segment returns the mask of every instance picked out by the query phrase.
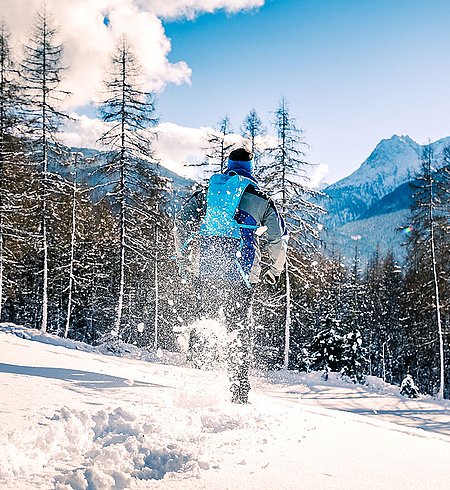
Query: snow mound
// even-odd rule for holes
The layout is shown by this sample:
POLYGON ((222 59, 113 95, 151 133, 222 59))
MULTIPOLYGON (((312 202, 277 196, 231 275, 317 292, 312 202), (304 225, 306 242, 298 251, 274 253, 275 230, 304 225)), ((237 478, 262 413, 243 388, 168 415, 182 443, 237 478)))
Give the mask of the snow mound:
POLYGON ((236 409, 230 406, 227 412, 217 406, 190 410, 175 410, 171 412, 171 424, 161 422, 161 414, 157 411, 151 416, 142 417, 130 410, 119 407, 113 410, 100 410, 94 413, 63 407, 39 425, 26 432, 13 431, 9 435, 0 456, 0 479, 11 482, 15 478, 42 473, 46 467, 58 467, 58 472, 54 478, 54 489, 59 490, 76 490, 120 488, 134 488, 139 481, 150 480, 174 480, 198 478, 201 471, 217 467, 218 461, 214 458, 204 456, 204 446, 207 436, 231 431, 234 445, 248 430, 266 434, 274 422, 266 416, 254 413, 251 407, 236 409))
POLYGON ((171 434, 165 433, 162 426, 149 417, 142 419, 131 412, 120 407, 110 412, 103 410, 91 415, 85 412, 62 407, 56 414, 37 430, 30 431, 29 435, 12 431, 0 455, 0 478, 23 476, 32 473, 39 473, 45 467, 56 461, 64 461, 69 468, 55 478, 55 488, 59 490, 66 489, 85 490, 89 488, 129 488, 133 480, 154 480, 195 477, 201 469, 209 469, 209 463, 200 458, 198 440, 180 437, 176 441, 171 434))
POLYGON ((56 477, 56 488, 60 490, 64 489, 111 488, 129 488, 133 479, 144 480, 159 480, 166 478, 183 476, 187 477, 196 476, 200 467, 208 467, 207 463, 200 461, 196 450, 191 444, 172 442, 167 443, 160 427, 149 419, 141 421, 133 414, 120 408, 111 412, 99 411, 91 420, 95 425, 86 428, 93 433, 92 446, 86 453, 83 468, 72 470, 67 473, 56 477))

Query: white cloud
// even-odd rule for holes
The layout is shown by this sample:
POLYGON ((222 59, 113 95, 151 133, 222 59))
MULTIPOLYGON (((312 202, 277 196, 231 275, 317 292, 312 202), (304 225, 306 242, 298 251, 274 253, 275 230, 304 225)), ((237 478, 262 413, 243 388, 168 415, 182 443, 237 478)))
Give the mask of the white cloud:
MULTIPOLYGON (((193 128, 180 126, 172 123, 165 122, 158 125, 156 129, 158 136, 153 143, 156 156, 165 167, 183 176, 194 179, 199 179, 205 169, 189 165, 203 162, 205 158, 205 137, 215 129, 209 127, 193 128)), ((96 142, 106 130, 108 125, 101 120, 78 115, 73 113, 70 120, 66 125, 63 132, 59 135, 61 142, 70 147, 79 147, 104 149, 96 142)), ((241 135, 235 134, 229 134, 229 141, 236 144, 242 141, 241 135)))
MULTIPOLYGON (((165 167, 180 175, 196 180, 200 179, 204 174, 204 168, 190 165, 201 163, 205 157, 205 137, 215 129, 209 127, 193 128, 180 126, 173 123, 166 122, 158 125, 156 129, 158 136, 154 141, 154 147, 157 157, 165 167)), ((75 113, 71 115, 72 119, 66 126, 60 136, 63 143, 71 147, 82 147, 102 149, 96 142, 108 126, 99 119, 95 119, 84 116, 80 116, 75 113)), ((308 169, 309 179, 307 185, 312 188, 320 188, 323 181, 329 170, 327 164, 319 164, 308 169)), ((261 148, 273 147, 276 143, 276 138, 270 134, 262 137, 258 137, 258 143, 261 148)), ((229 134, 229 140, 237 145, 243 141, 239 134, 229 134)))
POLYGON ((139 4, 148 8, 157 15, 166 18, 173 18, 180 17, 193 18, 197 15, 204 12, 211 13, 219 9, 223 9, 230 13, 234 13, 246 9, 258 8, 264 5, 264 0, 165 0, 138 0, 139 4))
MULTIPOLYGON (((166 168, 186 177, 193 178, 198 176, 198 167, 189 166, 190 163, 201 163, 204 159, 204 139, 213 129, 208 127, 200 128, 183 127, 172 123, 160 123, 156 129, 158 135, 153 144, 156 156, 166 168)), ((104 149, 97 142, 100 137, 106 130, 108 125, 99 119, 90 118, 86 116, 73 113, 70 120, 65 126, 64 130, 59 136, 62 142, 69 147, 104 149)), ((236 139, 240 138, 236 134, 236 139)))
POLYGON ((314 166, 310 172, 308 185, 314 189, 320 188, 323 183, 325 178, 329 172, 329 168, 328 164, 319 164, 314 166))
POLYGON ((71 113, 71 120, 66 124, 63 132, 59 134, 59 137, 65 145, 70 147, 89 148, 101 149, 97 142, 100 137, 105 131, 107 126, 104 122, 99 119, 95 119, 84 116, 80 116, 75 113, 71 113))
POLYGON ((198 174, 198 167, 188 166, 192 163, 201 163, 205 157, 204 149, 206 136, 212 129, 207 127, 197 128, 182 127, 172 123, 162 123, 157 127, 158 137, 155 143, 155 148, 158 157, 164 166, 181 175, 191 178, 196 178, 198 174))
MULTIPOLYGON (((190 83, 191 70, 184 61, 169 63, 168 56, 171 50, 171 43, 165 34, 159 15, 173 18, 181 16, 190 18, 202 12, 211 12, 223 8, 231 12, 262 5, 265 0, 64 0, 46 0, 46 8, 53 18, 55 26, 59 26, 59 39, 64 45, 64 57, 63 64, 68 67, 64 74, 63 89, 70 91, 73 95, 65 100, 65 110, 71 110, 98 100, 105 71, 108 68, 110 57, 122 35, 126 35, 143 69, 147 90, 161 92, 167 83, 190 83), (109 25, 104 24, 107 17, 109 25)), ((22 44, 29 42, 30 34, 36 11, 43 6, 42 0, 1 0, 2 7, 1 14, 11 33, 11 39, 16 58, 22 58, 22 44)))

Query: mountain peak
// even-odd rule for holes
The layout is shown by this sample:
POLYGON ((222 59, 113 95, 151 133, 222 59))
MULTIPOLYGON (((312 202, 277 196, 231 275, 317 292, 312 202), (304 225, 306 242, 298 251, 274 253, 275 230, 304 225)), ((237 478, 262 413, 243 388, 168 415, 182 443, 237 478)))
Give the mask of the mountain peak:
POLYGON ((396 134, 395 134, 387 141, 400 141, 409 144, 414 143, 412 144, 417 144, 407 135, 402 135, 400 136, 396 134))
POLYGON ((408 147, 413 147, 415 150, 421 146, 407 135, 400 135, 395 134, 390 138, 386 139, 382 139, 375 148, 374 150, 367 160, 363 164, 370 160, 373 154, 382 148, 388 148, 391 152, 393 148, 408 147))
POLYGON ((369 185, 373 182, 386 183, 392 180, 392 185, 395 186, 400 184, 409 179, 412 174, 418 169, 420 157, 422 152, 422 147, 407 135, 400 136, 395 134, 391 137, 380 141, 369 156, 356 171, 347 177, 331 185, 328 189, 335 189, 347 187, 359 187, 363 185, 369 185))

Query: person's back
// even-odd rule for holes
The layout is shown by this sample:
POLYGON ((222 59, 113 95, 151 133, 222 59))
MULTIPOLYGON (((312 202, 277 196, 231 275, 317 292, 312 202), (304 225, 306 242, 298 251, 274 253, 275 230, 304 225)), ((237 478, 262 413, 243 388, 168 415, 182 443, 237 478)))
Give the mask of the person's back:
POLYGON ((207 193, 199 191, 188 200, 176 217, 175 241, 180 268, 190 270, 195 277, 194 283, 198 298, 198 316, 215 316, 222 307, 226 320, 230 342, 228 356, 228 369, 231 383, 232 401, 246 403, 250 387, 248 379, 250 352, 250 321, 249 317, 254 287, 259 282, 262 268, 261 260, 260 235, 264 232, 270 261, 263 273, 263 279, 274 284, 283 270, 287 246, 287 236, 283 222, 272 200, 261 191, 253 174, 253 156, 243 148, 230 153, 226 174, 213 175, 207 193))

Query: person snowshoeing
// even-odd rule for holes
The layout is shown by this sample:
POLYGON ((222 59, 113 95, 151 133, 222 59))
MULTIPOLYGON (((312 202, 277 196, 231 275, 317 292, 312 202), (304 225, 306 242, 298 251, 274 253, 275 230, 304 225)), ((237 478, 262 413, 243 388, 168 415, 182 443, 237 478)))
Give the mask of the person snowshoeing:
POLYGON ((251 307, 255 286, 262 280, 272 285, 276 284, 285 265, 288 237, 284 223, 272 199, 262 192, 254 175, 254 156, 243 147, 230 152, 226 172, 211 176, 207 190, 196 191, 184 204, 175 219, 175 245, 178 264, 182 274, 190 273, 193 277, 193 285, 198 302, 196 315, 200 318, 207 317, 214 318, 222 308, 225 317, 228 334, 228 372, 231 385, 231 401, 235 403, 247 403, 250 388, 249 377, 251 337, 251 307), (269 263, 264 266, 261 261, 261 234, 267 245, 269 263))

